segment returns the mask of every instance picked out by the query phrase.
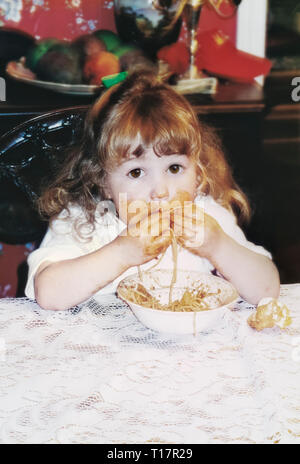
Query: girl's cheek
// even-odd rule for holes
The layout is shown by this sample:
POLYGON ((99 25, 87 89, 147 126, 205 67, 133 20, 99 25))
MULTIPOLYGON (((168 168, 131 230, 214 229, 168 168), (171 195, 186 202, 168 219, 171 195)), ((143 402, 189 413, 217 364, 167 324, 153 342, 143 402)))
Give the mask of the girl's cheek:
POLYGON ((177 190, 173 199, 173 200, 177 200, 181 203, 184 204, 185 201, 191 201, 193 200, 193 196, 191 192, 178 189, 180 190, 177 190))

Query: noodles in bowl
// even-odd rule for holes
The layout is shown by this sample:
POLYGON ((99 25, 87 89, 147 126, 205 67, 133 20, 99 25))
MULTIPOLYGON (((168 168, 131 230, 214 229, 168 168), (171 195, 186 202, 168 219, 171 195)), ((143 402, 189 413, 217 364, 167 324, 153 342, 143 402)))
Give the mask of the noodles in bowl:
POLYGON ((176 282, 172 286, 172 298, 170 302, 170 285, 174 271, 161 269, 132 275, 124 279, 119 283, 117 291, 119 297, 125 301, 142 324, 149 328, 160 332, 171 333, 191 334, 205 330, 211 327, 222 317, 226 308, 232 307, 238 298, 238 294, 235 288, 228 282, 221 278, 212 275, 191 271, 178 270, 176 282))

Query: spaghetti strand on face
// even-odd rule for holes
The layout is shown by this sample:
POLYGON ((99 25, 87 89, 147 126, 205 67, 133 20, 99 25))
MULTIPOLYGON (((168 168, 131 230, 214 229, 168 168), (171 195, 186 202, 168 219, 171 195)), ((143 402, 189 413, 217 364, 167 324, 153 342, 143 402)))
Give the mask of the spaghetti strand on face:
POLYGON ((172 240, 171 244, 172 246, 173 267, 172 279, 171 280, 169 292, 169 305, 173 304, 172 303, 172 296, 173 288, 177 280, 177 268, 178 254, 177 243, 175 235, 172 228, 171 230, 172 240))

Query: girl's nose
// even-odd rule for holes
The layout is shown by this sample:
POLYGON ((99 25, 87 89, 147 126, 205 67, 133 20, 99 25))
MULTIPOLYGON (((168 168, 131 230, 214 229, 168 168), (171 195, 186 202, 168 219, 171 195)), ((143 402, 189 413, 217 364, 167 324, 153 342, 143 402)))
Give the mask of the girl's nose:
POLYGON ((161 180, 157 181, 159 182, 156 182, 152 189, 150 194, 151 200, 167 200, 169 196, 169 193, 167 185, 161 180))

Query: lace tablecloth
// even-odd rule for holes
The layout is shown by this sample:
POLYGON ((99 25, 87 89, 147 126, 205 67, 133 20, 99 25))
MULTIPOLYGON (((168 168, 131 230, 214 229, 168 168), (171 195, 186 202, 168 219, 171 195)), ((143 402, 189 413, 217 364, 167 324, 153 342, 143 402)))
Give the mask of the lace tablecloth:
POLYGON ((93 300, 66 312, 43 311, 35 302, 27 299, 0 299, 0 443, 94 443, 119 444, 162 443, 175 444, 208 443, 300 443, 300 284, 285 286, 281 287, 281 300, 289 306, 293 324, 283 332, 278 328, 256 332, 247 325, 246 321, 253 308, 241 300, 233 311, 228 310, 219 324, 209 331, 192 336, 173 336, 159 334, 143 327, 125 304, 112 295, 103 297, 102 305, 93 300))

